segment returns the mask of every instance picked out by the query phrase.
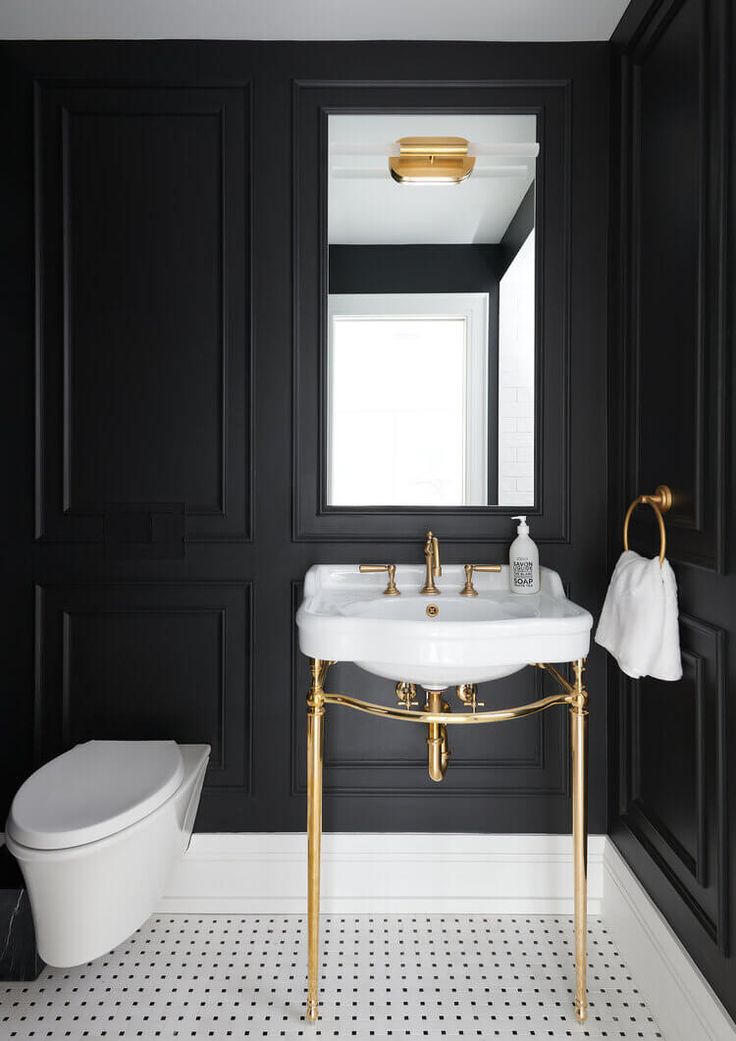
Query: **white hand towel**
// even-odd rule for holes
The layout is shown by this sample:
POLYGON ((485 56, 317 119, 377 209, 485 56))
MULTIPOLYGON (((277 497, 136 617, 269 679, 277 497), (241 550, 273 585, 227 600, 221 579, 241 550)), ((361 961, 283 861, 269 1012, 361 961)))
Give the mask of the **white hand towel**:
POLYGON ((665 681, 677 681, 682 675, 678 621, 677 588, 675 576, 667 559, 660 567, 659 558, 647 559, 632 551, 624 551, 618 560, 609 585, 594 640, 613 655, 624 673, 633 678, 648 676, 665 681))

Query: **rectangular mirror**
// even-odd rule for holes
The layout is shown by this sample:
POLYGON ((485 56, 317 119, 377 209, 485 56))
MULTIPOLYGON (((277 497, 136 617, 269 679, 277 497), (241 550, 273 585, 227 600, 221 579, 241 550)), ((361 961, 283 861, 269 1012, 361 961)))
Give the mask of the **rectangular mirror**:
POLYGON ((330 506, 403 507, 534 506, 536 253, 534 232, 537 117, 531 114, 445 115, 332 114, 328 116, 328 233, 329 293, 325 375, 326 504, 330 506))

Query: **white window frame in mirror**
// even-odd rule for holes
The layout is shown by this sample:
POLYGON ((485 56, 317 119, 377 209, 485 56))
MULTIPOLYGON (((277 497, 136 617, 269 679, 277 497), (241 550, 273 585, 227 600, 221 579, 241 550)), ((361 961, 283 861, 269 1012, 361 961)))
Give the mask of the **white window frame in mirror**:
POLYGON ((489 408, 489 295, 485 293, 393 293, 389 294, 328 294, 327 385, 325 424, 326 442, 326 503, 332 505, 331 487, 333 479, 332 450, 332 425, 334 324, 338 318, 459 318, 464 320, 466 332, 464 376, 464 461, 463 502, 457 506, 488 506, 489 408))

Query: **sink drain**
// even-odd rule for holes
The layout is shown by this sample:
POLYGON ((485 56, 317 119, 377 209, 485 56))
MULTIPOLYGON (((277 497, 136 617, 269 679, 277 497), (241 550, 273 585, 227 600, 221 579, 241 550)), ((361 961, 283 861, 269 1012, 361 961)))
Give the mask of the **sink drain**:
POLYGON ((428 617, 433 618, 438 616, 440 612, 439 606, 435 604, 429 604, 426 608, 426 613, 428 617))

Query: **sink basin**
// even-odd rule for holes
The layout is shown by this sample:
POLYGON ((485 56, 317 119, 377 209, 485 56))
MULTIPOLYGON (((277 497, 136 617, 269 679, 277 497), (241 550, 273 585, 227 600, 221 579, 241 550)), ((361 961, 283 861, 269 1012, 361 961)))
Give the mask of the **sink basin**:
POLYGON ((440 596, 420 595, 426 571, 420 565, 399 565, 395 576, 401 597, 385 597, 386 574, 359 574, 358 565, 313 565, 305 576, 304 597, 297 613, 300 648, 307 657, 352 662, 371 673, 396 681, 404 680, 435 690, 464 683, 478 683, 506 676, 536 662, 567 662, 588 655, 592 618, 589 613, 566 598, 558 573, 543 567, 539 594, 522 595, 510 593, 508 566, 497 573, 476 573, 473 580, 478 597, 461 597, 465 577, 462 565, 444 565, 442 577, 436 580, 440 596))

